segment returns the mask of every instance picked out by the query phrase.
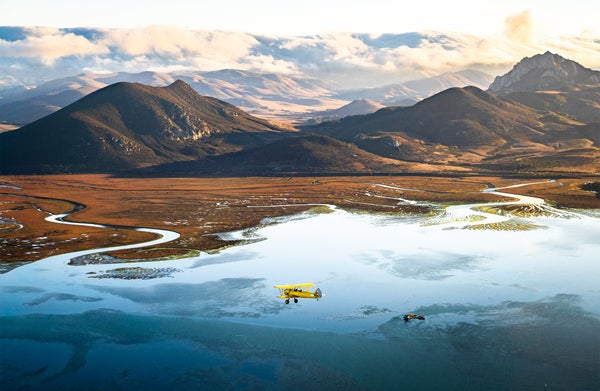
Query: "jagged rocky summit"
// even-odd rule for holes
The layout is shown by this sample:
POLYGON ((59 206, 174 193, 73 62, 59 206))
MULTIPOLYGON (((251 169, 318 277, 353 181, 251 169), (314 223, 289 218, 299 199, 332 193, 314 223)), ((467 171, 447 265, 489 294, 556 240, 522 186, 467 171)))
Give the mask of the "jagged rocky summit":
POLYGON ((586 68, 574 61, 566 59, 559 55, 547 51, 547 52, 524 58, 511 69, 507 74, 496 77, 493 83, 489 86, 489 91, 493 93, 530 92, 556 90, 562 90, 581 85, 589 86, 592 85, 600 85, 600 72, 586 68))

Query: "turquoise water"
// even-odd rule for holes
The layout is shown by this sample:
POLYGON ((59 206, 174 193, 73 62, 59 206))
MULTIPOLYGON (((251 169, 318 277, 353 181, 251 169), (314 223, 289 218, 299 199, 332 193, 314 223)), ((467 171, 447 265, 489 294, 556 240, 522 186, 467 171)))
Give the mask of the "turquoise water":
POLYGON ((415 389, 569 389, 593 390, 600 388, 600 260, 600 219, 597 211, 569 211, 553 209, 535 199, 515 200, 539 208, 531 217, 482 213, 473 205, 439 208, 434 217, 356 214, 336 209, 332 214, 305 214, 276 220, 255 229, 226 234, 250 239, 250 244, 182 260, 135 264, 127 266, 169 270, 162 279, 136 280, 89 278, 121 266, 117 265, 69 266, 67 254, 23 266, 0 276, 2 296, 0 326, 0 376, 6 389, 299 389, 395 389, 406 386, 415 389), (325 294, 324 298, 287 305, 276 298, 275 284, 314 282, 325 294), (403 321, 402 315, 409 312, 424 315, 426 320, 403 321))

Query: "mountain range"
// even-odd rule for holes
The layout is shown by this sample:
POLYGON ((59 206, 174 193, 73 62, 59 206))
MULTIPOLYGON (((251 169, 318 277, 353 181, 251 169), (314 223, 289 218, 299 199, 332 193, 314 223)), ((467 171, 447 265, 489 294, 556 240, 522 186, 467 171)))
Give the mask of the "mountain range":
MULTIPOLYGON (((340 109, 354 100, 370 99, 381 105, 411 105, 422 99, 450 87, 473 85, 486 89, 492 81, 492 76, 476 71, 464 71, 375 88, 344 91, 332 83, 304 76, 295 76, 271 73, 260 73, 230 69, 225 69, 221 71, 176 73, 172 74, 155 72, 95 74, 85 74, 53 80, 35 86, 0 89, 0 123, 25 125, 54 112, 99 89, 118 82, 140 83, 158 87, 168 86, 176 80, 184 81, 200 94, 213 97, 235 105, 252 114, 267 118, 301 122, 322 117, 322 112, 340 109)), ((367 112, 351 111, 348 114, 362 114, 367 112)))
POLYGON ((390 106, 395 106, 403 100, 412 100, 414 103, 449 88, 456 87, 475 86, 482 89, 487 89, 490 84, 493 80, 493 77, 483 72, 474 70, 463 70, 456 72, 449 72, 436 76, 409 81, 402 83, 398 83, 372 88, 367 88, 344 91, 337 94, 338 98, 351 100, 364 99, 369 99, 390 106))
MULTIPOLYGON (((600 103, 597 95, 600 72, 589 70, 556 54, 546 53, 521 60, 510 72, 495 79, 488 91, 472 86, 448 88, 409 107, 384 107, 371 114, 356 115, 295 130, 251 115, 224 101, 199 95, 188 83, 178 80, 165 87, 155 87, 133 83, 116 83, 92 93, 54 113, 19 129, 0 134, 0 161, 3 173, 54 172, 118 172, 135 169, 137 174, 156 175, 265 175, 436 172, 456 173, 481 172, 566 175, 576 173, 597 174, 600 166, 600 121, 595 121, 600 103), (585 102, 585 109, 572 102, 585 102)), ((234 72, 227 72, 231 78, 248 76, 234 72)))

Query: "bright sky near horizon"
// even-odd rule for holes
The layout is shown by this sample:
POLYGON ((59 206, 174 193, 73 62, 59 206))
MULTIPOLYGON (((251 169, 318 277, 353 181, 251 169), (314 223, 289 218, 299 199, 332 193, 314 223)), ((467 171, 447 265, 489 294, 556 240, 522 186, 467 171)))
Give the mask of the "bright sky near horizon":
POLYGON ((165 1, 143 0, 109 0, 97 1, 67 0, 0 0, 0 25, 7 26, 98 27, 142 27, 150 25, 176 25, 185 28, 203 30, 228 30, 262 34, 283 35, 305 35, 331 32, 396 33, 427 30, 460 32, 478 35, 501 34, 505 28, 507 18, 528 10, 533 32, 545 35, 579 35, 591 31, 598 32, 600 16, 600 2, 589 0, 573 0, 569 2, 562 0, 505 0, 492 2, 463 0, 441 1, 437 0, 421 1, 361 0, 305 0, 299 1, 277 0, 221 0, 203 1, 173 0, 165 1))

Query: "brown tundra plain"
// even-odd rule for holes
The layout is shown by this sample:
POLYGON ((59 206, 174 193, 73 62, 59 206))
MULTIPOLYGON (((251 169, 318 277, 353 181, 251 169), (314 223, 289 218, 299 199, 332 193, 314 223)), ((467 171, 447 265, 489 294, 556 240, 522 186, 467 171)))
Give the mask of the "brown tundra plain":
POLYGON ((481 192, 486 188, 508 186, 525 182, 541 182, 535 185, 513 188, 510 192, 542 198, 558 207, 571 208, 600 208, 600 201, 593 192, 583 190, 581 186, 595 178, 549 180, 472 176, 466 177, 388 176, 200 178, 121 178, 92 174, 85 175, 13 176, 0 177, 0 230, 1 234, 0 261, 8 268, 22 262, 35 261, 52 255, 74 251, 142 242, 153 239, 154 234, 136 231, 131 227, 143 227, 172 230, 182 235, 176 240, 159 246, 111 252, 107 254, 125 260, 140 260, 167 257, 182 257, 237 244, 220 239, 217 234, 257 226, 264 218, 290 215, 316 208, 322 204, 332 204, 344 209, 382 213, 432 213, 431 207, 400 203, 397 199, 428 201, 441 205, 461 203, 500 201, 499 196, 481 192), (49 214, 70 213, 66 220, 111 225, 110 229, 52 223, 44 220, 49 214))

